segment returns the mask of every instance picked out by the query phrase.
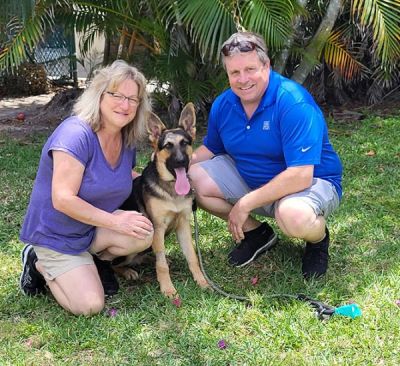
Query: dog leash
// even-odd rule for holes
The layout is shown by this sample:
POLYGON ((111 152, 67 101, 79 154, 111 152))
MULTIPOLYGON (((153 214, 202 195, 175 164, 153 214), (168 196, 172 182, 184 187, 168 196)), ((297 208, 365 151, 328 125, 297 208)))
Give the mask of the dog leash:
MULTIPOLYGON (((340 315, 354 319, 362 315, 361 310, 358 305, 354 303, 336 307, 331 306, 320 301, 311 298, 303 294, 296 294, 277 293, 273 294, 264 295, 265 298, 288 298, 306 302, 313 308, 319 320, 329 319, 333 315, 340 315)), ((195 198, 193 201, 192 208, 194 220, 195 244, 201 270, 206 280, 213 290, 226 297, 232 299, 251 303, 251 299, 248 297, 234 294, 226 292, 209 278, 204 268, 202 256, 199 243, 199 233, 197 217, 197 204, 195 198)))

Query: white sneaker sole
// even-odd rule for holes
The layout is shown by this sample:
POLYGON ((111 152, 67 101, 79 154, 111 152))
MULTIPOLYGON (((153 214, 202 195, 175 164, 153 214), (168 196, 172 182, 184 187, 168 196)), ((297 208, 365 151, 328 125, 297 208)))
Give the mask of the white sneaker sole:
POLYGON ((30 245, 26 245, 22 251, 21 254, 21 259, 23 270, 21 274, 19 284, 21 293, 22 292, 25 296, 26 294, 23 290, 22 281, 23 283, 23 278, 25 277, 26 265, 28 258, 29 251, 32 246, 30 245))
POLYGON ((256 259, 258 255, 259 255, 268 250, 273 248, 276 244, 278 239, 278 237, 276 233, 274 233, 274 235, 271 240, 261 247, 254 253, 252 257, 245 262, 239 265, 235 265, 235 267, 239 267, 237 268, 243 267, 247 265, 256 259))

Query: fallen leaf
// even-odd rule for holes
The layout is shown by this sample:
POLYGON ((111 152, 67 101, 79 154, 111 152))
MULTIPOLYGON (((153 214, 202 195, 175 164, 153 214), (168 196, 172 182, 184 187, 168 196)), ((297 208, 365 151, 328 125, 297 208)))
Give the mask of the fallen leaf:
POLYGON ((376 154, 377 153, 373 150, 368 151, 365 155, 370 156, 375 156, 376 154))
POLYGON ((24 343, 24 346, 30 349, 38 349, 42 346, 42 342, 39 336, 35 335, 32 335, 32 336, 24 340, 23 345, 24 343))
POLYGON ((251 278, 251 283, 253 286, 257 285, 259 280, 258 277, 259 276, 255 276, 251 278))
POLYGON ((16 120, 23 121, 25 120, 25 113, 21 112, 19 113, 18 113, 16 117, 18 119, 16 120))
POLYGON ((26 347, 31 348, 32 348, 33 342, 33 340, 29 338, 30 339, 27 339, 24 343, 26 347))

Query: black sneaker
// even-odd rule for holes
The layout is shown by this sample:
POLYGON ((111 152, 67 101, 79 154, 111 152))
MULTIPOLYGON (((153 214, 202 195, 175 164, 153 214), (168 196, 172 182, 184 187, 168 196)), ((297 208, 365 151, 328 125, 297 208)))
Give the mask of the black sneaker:
POLYGON ((265 223, 262 223, 260 226, 253 230, 244 233, 245 237, 228 255, 228 262, 232 265, 239 267, 245 266, 254 260, 260 255, 275 246, 277 241, 277 236, 271 227, 265 223))
POLYGON ((93 255, 94 261, 101 281, 103 286, 104 292, 106 296, 112 296, 118 293, 119 288, 119 284, 111 265, 111 261, 100 260, 96 255, 93 255))
POLYGON ((22 273, 20 277, 20 287, 22 292, 27 295, 32 296, 46 293, 46 282, 44 278, 40 272, 36 268, 35 264, 38 260, 36 254, 32 245, 26 245, 23 249, 21 253, 21 257, 23 269, 22 273))
POLYGON ((329 232, 326 227, 326 235, 324 239, 317 243, 311 243, 307 242, 304 255, 302 261, 302 272, 305 279, 317 278, 323 276, 326 272, 328 267, 329 253, 328 255, 329 241, 329 232))

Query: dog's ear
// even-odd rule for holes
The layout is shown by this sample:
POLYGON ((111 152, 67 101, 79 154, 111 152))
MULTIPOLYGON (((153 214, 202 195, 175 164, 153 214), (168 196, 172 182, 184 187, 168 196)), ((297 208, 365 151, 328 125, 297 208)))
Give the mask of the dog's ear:
POLYGON ((193 140, 195 140, 196 132, 196 120, 195 109, 193 103, 189 102, 191 103, 187 103, 183 110, 182 110, 179 121, 179 126, 189 133, 193 140))
POLYGON ((147 130, 149 137, 150 142, 154 145, 157 145, 158 140, 160 137, 162 133, 166 128, 165 126, 157 115, 151 112, 149 115, 147 122, 147 130))

